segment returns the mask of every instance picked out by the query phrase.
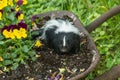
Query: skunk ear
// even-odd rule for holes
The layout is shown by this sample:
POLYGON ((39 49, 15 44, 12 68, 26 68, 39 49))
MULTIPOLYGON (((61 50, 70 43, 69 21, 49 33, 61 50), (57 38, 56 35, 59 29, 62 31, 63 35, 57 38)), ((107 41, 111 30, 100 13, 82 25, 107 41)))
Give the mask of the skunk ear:
POLYGON ((31 35, 32 39, 35 39, 39 37, 43 34, 44 29, 42 28, 40 29, 31 31, 31 35))

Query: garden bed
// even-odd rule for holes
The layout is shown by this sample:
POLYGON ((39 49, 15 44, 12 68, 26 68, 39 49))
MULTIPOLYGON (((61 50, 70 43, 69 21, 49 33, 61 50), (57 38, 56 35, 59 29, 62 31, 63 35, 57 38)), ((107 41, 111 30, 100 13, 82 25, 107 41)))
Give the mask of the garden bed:
MULTIPOLYGON (((80 40, 81 44, 80 45, 80 51, 76 54, 73 53, 61 54, 56 53, 54 50, 48 47, 48 44, 43 41, 42 43, 44 44, 43 46, 37 49, 34 50, 36 50, 36 54, 37 60, 35 61, 28 61, 26 65, 21 65, 15 70, 8 72, 3 72, 0 76, 0 80, 56 80, 54 79, 59 80, 61 77, 61 80, 67 80, 76 75, 80 74, 84 72, 90 67, 93 60, 93 54, 89 47, 89 39, 87 35, 83 33, 80 40)), ((37 26, 38 28, 44 25, 46 21, 50 19, 50 17, 48 16, 42 19, 36 20, 37 26)), ((70 21, 71 23, 74 20, 67 16, 64 16, 63 19, 66 19, 70 21)), ((33 20, 35 18, 34 16, 33 20)), ((35 25, 34 27, 36 27, 35 25)))
POLYGON ((68 53, 70 54, 64 54, 60 55, 54 52, 54 50, 49 48, 47 45, 48 44, 45 44, 40 48, 36 50, 37 54, 37 60, 33 62, 34 61, 27 61, 29 62, 25 65, 20 65, 17 69, 10 72, 4 73, 0 75, 0 80, 4 80, 2 79, 9 80, 14 80, 12 79, 17 80, 47 80, 48 78, 52 78, 57 76, 58 74, 63 77, 64 77, 65 80, 70 78, 85 71, 90 66, 93 56, 90 52, 90 51, 87 46, 88 44, 87 38, 85 35, 83 38, 82 36, 81 42, 81 46, 80 50, 78 54, 74 54, 68 53), (63 70, 62 72, 61 74, 61 70, 63 70))

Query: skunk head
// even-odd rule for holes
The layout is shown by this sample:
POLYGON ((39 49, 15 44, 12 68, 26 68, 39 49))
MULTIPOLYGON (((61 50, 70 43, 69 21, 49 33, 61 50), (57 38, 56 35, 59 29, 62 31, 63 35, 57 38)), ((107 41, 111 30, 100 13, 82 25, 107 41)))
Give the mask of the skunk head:
POLYGON ((69 33, 59 32, 61 33, 56 34, 55 38, 53 40, 52 44, 54 49, 59 53, 75 53, 79 51, 80 45, 80 40, 79 36, 71 32, 69 33))
POLYGON ((56 52, 61 53, 72 53, 70 52, 77 53, 75 52, 79 51, 80 45, 80 31, 68 21, 58 19, 56 20, 51 20, 49 21, 45 24, 43 33, 42 38, 46 40, 49 45, 54 48, 56 52))

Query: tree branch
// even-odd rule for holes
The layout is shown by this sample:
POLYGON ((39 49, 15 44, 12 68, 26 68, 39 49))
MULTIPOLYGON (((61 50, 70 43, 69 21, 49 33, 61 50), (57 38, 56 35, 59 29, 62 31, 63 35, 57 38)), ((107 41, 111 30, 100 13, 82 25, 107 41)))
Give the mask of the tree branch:
POLYGON ((94 79, 97 80, 115 80, 120 77, 120 64, 116 66, 115 66, 101 75, 94 79))

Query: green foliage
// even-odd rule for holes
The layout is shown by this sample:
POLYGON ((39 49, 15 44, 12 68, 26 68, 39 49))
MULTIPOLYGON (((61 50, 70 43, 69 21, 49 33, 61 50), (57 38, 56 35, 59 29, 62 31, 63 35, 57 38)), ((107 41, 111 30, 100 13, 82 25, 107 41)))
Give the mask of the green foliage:
POLYGON ((23 40, 19 39, 21 40, 17 39, 16 40, 14 39, 15 40, 9 39, 7 40, 6 41, 6 42, 1 41, 0 44, 1 42, 0 47, 1 47, 0 52, 0 56, 1 54, 3 59, 4 59, 0 64, 0 66, 3 66, 10 69, 16 69, 17 68, 19 64, 25 64, 27 60, 31 60, 29 59, 34 60, 37 58, 35 57, 36 53, 30 48, 34 45, 30 42, 32 41, 29 41, 29 42, 25 40, 23 40))
MULTIPOLYGON (((26 29, 27 34, 27 38, 21 38, 19 39, 15 38, 13 39, 9 38, 5 38, 5 37, 1 31, 0 36, 0 67, 2 67, 1 69, 5 71, 7 71, 15 69, 21 64, 27 64, 25 63, 29 60, 34 60, 32 61, 36 60, 36 56, 35 58, 36 53, 35 52, 32 48, 34 45, 34 41, 29 40, 31 39, 30 32, 29 33, 26 29)), ((3 13, 2 14, 2 20, 0 20, 0 31, 2 27, 3 28, 5 27, 3 26, 16 25, 22 20, 20 20, 16 17, 17 11, 15 11, 15 9, 17 6, 15 3, 13 6, 9 6, 9 4, 6 8, 5 6, 3 10, 2 8, 3 13), (13 12, 12 10, 13 8, 13 12)), ((27 16, 26 12, 23 11, 27 10, 26 7, 28 4, 26 5, 22 5, 18 8, 20 8, 19 10, 24 12, 21 13, 25 14, 24 16, 24 20, 26 23, 30 23, 25 25, 29 26, 28 27, 29 29, 31 25, 32 26, 31 20, 27 18, 27 16)), ((10 33, 7 35, 11 34, 13 33, 10 33)), ((22 35, 24 35, 23 33, 22 35)))

